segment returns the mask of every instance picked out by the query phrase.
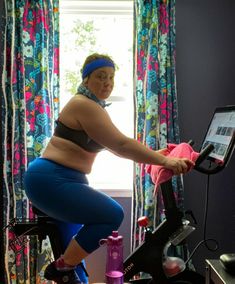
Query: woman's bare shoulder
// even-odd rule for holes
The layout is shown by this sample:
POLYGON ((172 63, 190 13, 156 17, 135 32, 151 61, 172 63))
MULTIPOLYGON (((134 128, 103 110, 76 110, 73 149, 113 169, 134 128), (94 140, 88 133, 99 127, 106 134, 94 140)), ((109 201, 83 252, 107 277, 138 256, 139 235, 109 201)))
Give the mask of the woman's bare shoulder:
POLYGON ((86 108, 96 108, 100 109, 100 107, 97 103, 90 99, 85 96, 78 94, 76 94, 71 98, 67 104, 67 106, 76 108, 76 109, 85 107, 86 108))
MULTIPOLYGON (((104 111, 102 107, 97 104, 97 103, 82 95, 74 95, 76 96, 72 97, 62 110, 60 114, 60 117, 67 121, 68 119, 70 120, 74 120, 74 119, 80 122, 85 119, 87 121, 91 120, 93 118, 99 119, 97 118, 104 115, 104 111)), ((105 111, 105 113, 105 118, 107 115, 105 111)))

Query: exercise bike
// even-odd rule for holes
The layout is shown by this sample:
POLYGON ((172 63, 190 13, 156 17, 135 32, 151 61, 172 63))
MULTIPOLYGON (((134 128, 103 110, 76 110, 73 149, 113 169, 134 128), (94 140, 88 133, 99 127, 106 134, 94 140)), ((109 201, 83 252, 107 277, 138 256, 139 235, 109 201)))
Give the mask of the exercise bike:
MULTIPOLYGON (((161 189, 165 210, 165 219, 156 229, 152 231, 148 229, 145 230, 145 238, 142 244, 127 257, 124 262, 124 282, 135 283, 168 284, 170 283, 189 284, 205 284, 205 277, 194 271, 190 270, 185 266, 183 261, 179 261, 178 265, 173 269, 174 273, 169 276, 166 270, 165 264, 168 259, 174 266, 174 261, 178 262, 178 259, 170 258, 167 259, 167 251, 170 246, 176 246, 182 244, 186 239, 195 229, 188 220, 184 219, 184 214, 177 207, 172 187, 172 181, 169 180, 161 185, 161 189), (150 278, 145 279, 133 280, 133 277, 142 271, 150 275, 150 278)), ((196 162, 194 169, 204 174, 208 175, 217 173, 225 168, 231 156, 234 149, 235 135, 235 106, 230 107, 216 108, 210 123, 201 148, 200 154, 196 162), (224 132, 226 128, 228 134, 225 138, 224 132), (231 119, 231 122, 227 122, 231 119)))
MULTIPOLYGON (((186 268, 175 275, 171 277, 167 276, 164 267, 164 259, 167 254, 168 246, 176 246, 184 242, 185 240, 195 229, 188 220, 184 219, 185 214, 177 208, 172 186, 171 180, 162 184, 161 187, 165 209, 166 218, 155 230, 151 231, 146 226, 145 239, 143 243, 124 260, 124 281, 130 283, 175 284, 205 284, 205 278, 197 272, 189 270, 186 268), (133 277, 140 272, 144 272, 149 274, 151 278, 137 280, 133 280, 133 277)), ((205 174, 214 174, 224 169, 232 155, 235 139, 235 106, 232 107, 218 108, 215 112, 205 137, 205 141, 202 145, 202 151, 196 163, 195 170, 205 174), (220 155, 221 150, 218 146, 220 138, 218 142, 210 140, 213 128, 217 128, 222 134, 218 136, 223 136, 224 128, 220 126, 224 120, 228 121, 231 116, 231 126, 228 127, 228 138, 226 142, 226 146, 220 155), (209 167, 202 166, 205 160, 210 163, 209 167), (221 164, 221 160, 217 160, 217 156, 223 160, 221 164), (219 119, 217 122, 217 114, 219 114, 219 119), (210 166, 213 162, 214 167, 210 166)), ((63 247, 59 232, 54 220, 35 208, 33 208, 36 217, 33 219, 14 219, 4 228, 12 230, 17 237, 8 243, 17 254, 20 247, 20 251, 24 248, 24 244, 28 242, 28 236, 37 235, 41 247, 42 240, 49 236, 53 252, 55 258, 59 257, 63 252, 63 247)))

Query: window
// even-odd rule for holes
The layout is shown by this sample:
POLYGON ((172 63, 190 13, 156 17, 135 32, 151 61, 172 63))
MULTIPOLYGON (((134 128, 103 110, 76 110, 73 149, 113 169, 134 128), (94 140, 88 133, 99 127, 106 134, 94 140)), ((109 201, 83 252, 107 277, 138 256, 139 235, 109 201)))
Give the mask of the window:
MULTIPOLYGON (((115 86, 109 101, 113 103, 107 109, 115 125, 125 134, 130 137, 134 136, 133 101, 133 1, 88 1, 75 1, 61 0, 60 5, 60 66, 61 100, 61 109, 76 91, 77 86, 81 83, 81 78, 80 71, 83 63, 86 57, 93 52, 104 53, 110 55, 118 66, 115 77, 115 86)), ((97 189, 108 190, 113 197, 117 191, 123 195, 129 194, 132 187, 133 175, 133 162, 116 156, 107 151, 102 151, 97 157, 92 172, 88 177, 90 184, 97 189)))

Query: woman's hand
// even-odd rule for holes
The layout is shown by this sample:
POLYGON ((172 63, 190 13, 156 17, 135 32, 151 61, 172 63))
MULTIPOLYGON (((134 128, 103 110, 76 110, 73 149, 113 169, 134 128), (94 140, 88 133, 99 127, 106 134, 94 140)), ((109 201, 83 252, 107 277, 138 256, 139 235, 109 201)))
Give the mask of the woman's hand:
POLYGON ((163 166, 168 169, 172 170, 175 175, 183 174, 188 172, 190 170, 195 166, 195 164, 192 160, 185 158, 166 157, 165 157, 165 162, 163 166))
POLYGON ((170 152, 171 151, 167 148, 162 148, 164 149, 157 150, 156 152, 162 155, 167 156, 170 152))

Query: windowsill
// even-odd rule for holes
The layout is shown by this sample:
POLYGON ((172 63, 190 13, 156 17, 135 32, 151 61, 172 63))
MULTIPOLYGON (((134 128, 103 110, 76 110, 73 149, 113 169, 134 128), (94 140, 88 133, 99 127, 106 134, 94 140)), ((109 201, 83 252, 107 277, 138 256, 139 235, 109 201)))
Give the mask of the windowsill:
POLYGON ((132 197, 132 195, 133 189, 129 188, 127 188, 121 187, 121 190, 119 185, 119 188, 118 185, 116 187, 113 185, 109 187, 108 188, 107 184, 105 185, 97 185, 90 184, 93 188, 102 192, 112 197, 132 197))
POLYGON ((101 192, 103 192, 112 197, 132 197, 132 190, 128 189, 102 189, 101 192))

